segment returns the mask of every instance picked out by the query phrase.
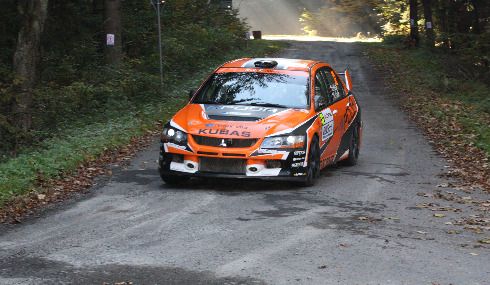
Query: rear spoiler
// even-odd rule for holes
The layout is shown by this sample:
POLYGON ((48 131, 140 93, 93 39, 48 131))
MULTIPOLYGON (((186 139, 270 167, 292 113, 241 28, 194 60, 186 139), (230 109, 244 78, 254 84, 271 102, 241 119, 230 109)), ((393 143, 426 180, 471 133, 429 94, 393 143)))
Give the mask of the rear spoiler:
POLYGON ((350 73, 348 69, 347 68, 344 72, 340 73, 339 74, 339 75, 344 76, 345 83, 348 91, 350 92, 352 89, 352 81, 350 73))

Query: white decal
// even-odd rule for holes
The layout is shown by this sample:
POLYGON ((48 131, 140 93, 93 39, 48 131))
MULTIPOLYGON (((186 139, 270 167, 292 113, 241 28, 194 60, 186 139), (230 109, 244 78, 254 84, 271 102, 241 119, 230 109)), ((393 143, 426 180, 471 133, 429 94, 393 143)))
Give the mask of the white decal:
POLYGON ((322 111, 319 115, 322 125, 322 141, 325 141, 332 137, 334 132, 334 120, 332 111, 328 107, 326 110, 322 111))
POLYGON ((302 163, 293 163, 292 165, 291 163, 291 168, 298 168, 302 166, 304 164, 302 163))
POLYGON ((166 143, 167 146, 183 150, 186 150, 186 146, 183 146, 172 143, 166 143))

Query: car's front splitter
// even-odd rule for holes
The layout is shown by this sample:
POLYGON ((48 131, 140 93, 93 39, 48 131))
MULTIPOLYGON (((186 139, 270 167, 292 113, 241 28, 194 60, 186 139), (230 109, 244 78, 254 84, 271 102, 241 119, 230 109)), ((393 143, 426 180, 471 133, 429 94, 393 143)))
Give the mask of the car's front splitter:
POLYGON ((212 172, 204 172, 186 173, 175 171, 168 170, 164 170, 160 169, 160 175, 165 175, 185 177, 208 178, 231 179, 255 180, 272 181, 288 181, 301 182, 305 180, 305 176, 292 177, 294 176, 250 176, 239 174, 216 173, 212 172))

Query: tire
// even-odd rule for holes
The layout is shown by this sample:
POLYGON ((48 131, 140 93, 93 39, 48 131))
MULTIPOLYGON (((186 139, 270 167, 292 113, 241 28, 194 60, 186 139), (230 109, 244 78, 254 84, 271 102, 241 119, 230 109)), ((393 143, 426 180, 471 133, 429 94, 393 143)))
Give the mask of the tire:
POLYGON ((305 187, 310 187, 314 185, 315 183, 316 177, 317 179, 320 175, 320 150, 318 140, 315 135, 310 145, 309 153, 308 154, 308 160, 307 175, 305 179, 305 180, 300 183, 300 186, 305 187))
POLYGON ((344 164, 347 166, 352 166, 356 165, 358 160, 360 149, 360 144, 359 127, 360 126, 356 125, 353 130, 351 138, 349 145, 349 153, 348 157, 345 161, 344 159, 344 164))
POLYGON ((161 178, 165 183, 166 184, 170 186, 178 186, 182 185, 188 181, 189 181, 190 177, 182 176, 170 175, 160 174, 161 178))

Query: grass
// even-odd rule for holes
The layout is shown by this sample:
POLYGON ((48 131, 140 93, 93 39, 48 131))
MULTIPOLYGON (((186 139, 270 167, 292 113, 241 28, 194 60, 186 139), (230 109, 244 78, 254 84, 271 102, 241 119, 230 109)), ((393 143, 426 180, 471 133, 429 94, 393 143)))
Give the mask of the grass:
POLYGON ((165 87, 165 97, 160 101, 140 105, 136 116, 132 114, 115 114, 103 122, 93 123, 64 130, 45 141, 38 148, 23 153, 17 157, 0 164, 0 207, 7 201, 16 196, 22 195, 34 190, 39 190, 35 182, 40 178, 44 180, 60 178, 76 169, 81 163, 95 159, 106 150, 113 149, 125 145, 134 137, 142 135, 148 130, 154 129, 155 123, 159 120, 167 120, 181 107, 185 104, 187 97, 187 90, 197 87, 202 80, 217 66, 225 61, 237 58, 250 56, 257 57, 276 52, 283 48, 286 44, 278 42, 258 41, 253 41, 243 50, 238 50, 214 59, 207 59, 207 68, 194 74, 187 80, 165 87))
POLYGON ((432 117, 445 121, 446 125, 451 126, 455 123, 463 129, 453 128, 454 135, 464 134, 468 143, 476 146, 482 150, 490 157, 490 87, 474 78, 468 71, 460 67, 457 57, 435 51, 431 51, 423 48, 409 49, 397 44, 385 43, 370 43, 365 45, 370 58, 386 72, 388 81, 393 89, 403 95, 408 95, 409 99, 405 103, 421 110, 432 117))

